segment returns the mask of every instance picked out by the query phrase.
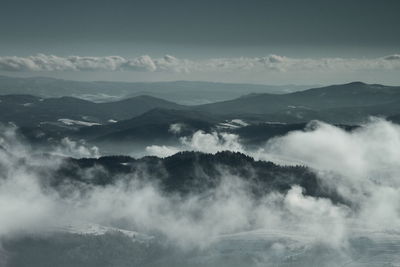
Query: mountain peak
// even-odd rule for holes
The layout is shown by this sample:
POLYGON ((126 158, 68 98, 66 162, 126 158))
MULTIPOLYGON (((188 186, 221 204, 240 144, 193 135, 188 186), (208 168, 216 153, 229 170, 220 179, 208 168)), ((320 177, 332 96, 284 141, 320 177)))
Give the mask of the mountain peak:
POLYGON ((360 81, 353 81, 355 82, 351 82, 345 85, 354 86, 362 86, 369 85, 365 83, 360 81))

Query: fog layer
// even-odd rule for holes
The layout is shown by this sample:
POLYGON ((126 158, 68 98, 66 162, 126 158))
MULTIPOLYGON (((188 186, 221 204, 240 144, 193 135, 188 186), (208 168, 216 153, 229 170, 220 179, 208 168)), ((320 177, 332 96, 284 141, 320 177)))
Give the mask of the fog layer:
MULTIPOLYGON (((63 163, 63 159, 48 156, 32 150, 18 140, 13 129, 3 128, 2 133, 0 155, 0 240, 15 239, 25 235, 41 235, 59 231, 69 226, 90 223, 136 231, 149 237, 156 237, 181 250, 206 249, 223 239, 241 233, 267 232, 282 233, 279 239, 290 236, 311 246, 323 245, 336 252, 350 257, 351 241, 361 236, 372 238, 370 233, 392 233, 397 235, 400 218, 399 162, 400 126, 380 119, 372 119, 370 122, 351 132, 320 122, 311 122, 306 131, 294 131, 285 136, 274 138, 255 151, 246 151, 240 143, 240 139, 236 135, 198 132, 191 137, 183 138, 181 147, 163 147, 153 146, 147 149, 165 156, 169 151, 192 150, 214 153, 221 150, 231 150, 243 152, 260 160, 269 160, 284 164, 300 164, 310 166, 327 187, 337 191, 345 201, 338 203, 326 198, 317 198, 305 195, 301 187, 294 185, 287 193, 271 192, 258 198, 254 198, 244 177, 232 175, 228 170, 221 170, 221 182, 214 188, 202 193, 194 192, 184 195, 164 192, 154 177, 147 177, 146 171, 132 173, 118 182, 102 186, 95 186, 74 182, 66 183, 56 188, 51 185, 57 167, 63 163)), ((66 141, 55 151, 58 155, 65 145, 74 150, 73 156, 79 156, 79 151, 86 157, 89 150, 66 141)), ((277 245, 282 253, 291 249, 279 241, 277 245)), ((84 179, 92 179, 96 172, 83 172, 84 179)))

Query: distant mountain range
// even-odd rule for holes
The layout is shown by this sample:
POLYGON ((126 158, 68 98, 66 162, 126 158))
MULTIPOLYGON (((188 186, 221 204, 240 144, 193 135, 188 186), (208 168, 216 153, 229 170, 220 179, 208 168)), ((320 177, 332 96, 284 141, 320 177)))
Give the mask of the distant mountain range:
POLYGON ((338 125, 356 125, 367 120, 369 116, 387 117, 394 122, 400 122, 400 87, 387 86, 357 82, 310 89, 299 92, 283 94, 251 94, 230 100, 201 105, 183 105, 151 96, 144 95, 110 102, 99 103, 67 96, 56 98, 45 98, 29 95, 0 95, 0 122, 5 123, 12 122, 20 126, 22 134, 30 140, 45 143, 52 139, 56 140, 68 136, 79 139, 84 139, 96 144, 121 143, 123 149, 126 142, 141 144, 141 149, 150 144, 176 144, 181 136, 189 136, 198 130, 209 131, 223 131, 238 134, 244 142, 250 145, 259 143, 277 135, 282 135, 290 131, 303 129, 308 121, 317 119, 338 125), (178 133, 170 130, 171 124, 183 125, 178 133))
POLYGON ((164 99, 182 104, 201 104, 208 103, 236 98, 242 95, 252 93, 273 93, 275 94, 286 93, 310 88, 310 86, 300 85, 284 85, 280 86, 270 85, 244 84, 238 84, 207 82, 189 81, 155 82, 115 82, 95 81, 91 82, 85 81, 73 81, 43 77, 21 78, 4 76, 0 76, 0 95, 11 94, 28 94, 46 98, 51 97, 55 98, 65 96, 71 96, 97 102, 103 102, 114 101, 141 95, 147 95, 164 99))
POLYGON ((22 125, 34 125, 45 122, 56 122, 60 119, 65 119, 105 124, 110 120, 115 121, 131 119, 155 108, 159 109, 180 110, 186 112, 190 110, 207 113, 208 118, 212 115, 228 119, 243 118, 259 122, 266 121, 289 123, 294 122, 306 122, 313 119, 318 119, 336 123, 357 123, 369 116, 392 116, 400 113, 400 87, 396 87, 355 82, 351 83, 311 89, 299 92, 284 94, 252 94, 227 101, 217 102, 209 104, 191 106, 178 104, 165 100, 150 96, 143 95, 117 101, 97 103, 72 97, 50 98, 44 98, 28 95, 8 95, 0 96, 0 121, 5 122, 12 121, 22 125))

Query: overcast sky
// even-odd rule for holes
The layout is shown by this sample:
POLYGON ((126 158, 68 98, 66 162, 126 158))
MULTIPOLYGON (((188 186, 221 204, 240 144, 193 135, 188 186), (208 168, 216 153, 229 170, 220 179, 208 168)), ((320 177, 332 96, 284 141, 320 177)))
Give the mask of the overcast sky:
POLYGON ((0 74, 13 75, 43 75, 76 79, 145 80, 199 79, 204 80, 285 84, 283 83, 329 83, 361 79, 370 82, 400 83, 399 70, 400 60, 396 57, 400 52, 400 0, 248 0, 244 1, 226 0, 166 0, 126 1, 82 0, 78 1, 36 0, 0 0, 0 74), (115 62, 109 63, 109 56, 121 57, 115 62), (318 70, 320 75, 312 74, 318 70))

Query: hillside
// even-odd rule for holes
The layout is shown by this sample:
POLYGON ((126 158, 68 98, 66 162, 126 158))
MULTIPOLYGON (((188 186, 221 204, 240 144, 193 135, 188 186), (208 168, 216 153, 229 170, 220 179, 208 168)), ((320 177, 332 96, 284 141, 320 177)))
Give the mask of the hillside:
POLYGON ((161 139, 175 136, 188 135, 199 129, 208 131, 218 123, 221 119, 217 116, 204 112, 185 110, 172 110, 156 108, 134 118, 110 124, 88 127, 83 128, 78 132, 79 136, 83 136, 87 138, 96 138, 98 141, 103 140, 118 142, 130 140, 135 140, 136 141, 145 139, 149 140, 157 138, 161 139), (170 128, 172 124, 178 124, 180 129, 173 132, 170 128))
POLYGON ((396 110, 395 102, 400 100, 400 87, 395 87, 371 84, 367 84, 359 82, 311 89, 303 91, 281 95, 265 94, 253 94, 232 100, 221 102, 197 106, 196 110, 206 110, 213 113, 226 115, 261 114, 278 121, 307 121, 311 119, 320 119, 335 122, 342 122, 348 115, 353 116, 352 121, 356 121, 368 115, 389 115, 396 110), (359 114, 355 116, 354 111, 359 114))
POLYGON ((215 187, 221 182, 221 177, 226 174, 221 171, 225 170, 248 181, 255 196, 259 196, 274 191, 286 192, 294 185, 299 185, 303 187, 307 195, 329 197, 334 202, 339 201, 335 192, 326 191, 316 175, 307 168, 299 166, 279 166, 271 162, 257 161, 246 155, 239 153, 225 151, 214 154, 207 154, 196 152, 182 152, 166 158, 148 157, 137 159, 124 156, 112 156, 95 159, 68 159, 57 171, 57 179, 54 186, 61 185, 67 181, 75 180, 84 183, 90 183, 96 185, 105 185, 115 183, 117 179, 122 179, 121 174, 129 174, 140 173, 145 166, 148 177, 159 180, 164 190, 181 194, 205 191, 215 187), (101 167, 105 170, 96 174, 92 180, 83 180, 79 174, 96 166, 101 167))
POLYGON ((50 98, 43 98, 27 95, 8 95, 4 96, 0 96, 0 123, 14 122, 19 126, 38 126, 44 123, 60 123, 60 120, 64 120, 65 124, 77 124, 94 123, 101 124, 106 123, 110 120, 122 120, 131 118, 142 114, 154 108, 181 109, 186 107, 168 101, 148 96, 139 96, 119 101, 103 103, 97 103, 72 97, 50 98))

